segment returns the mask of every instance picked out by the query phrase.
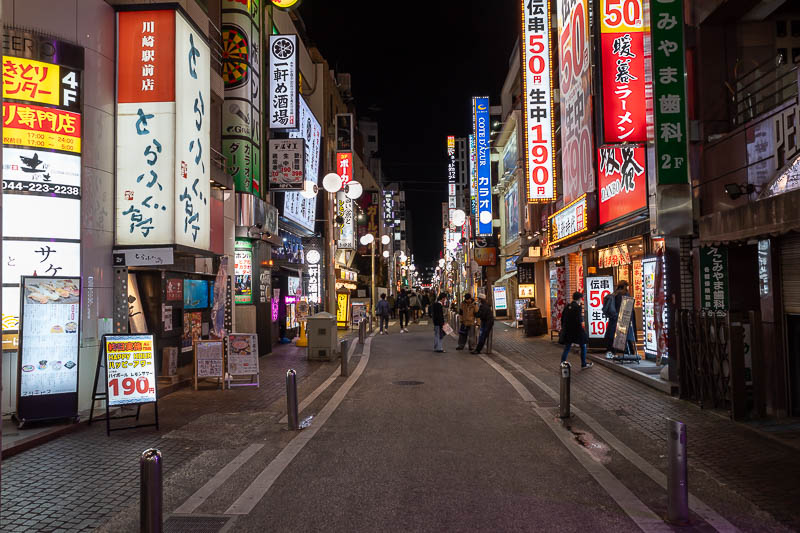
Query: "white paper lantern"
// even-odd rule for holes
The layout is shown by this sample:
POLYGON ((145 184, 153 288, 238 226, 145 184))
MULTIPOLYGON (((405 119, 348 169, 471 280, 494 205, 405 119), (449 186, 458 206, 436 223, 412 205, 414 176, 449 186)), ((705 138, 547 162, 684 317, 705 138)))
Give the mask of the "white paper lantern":
POLYGON ((381 243, 384 245, 388 245, 391 241, 391 237, 388 235, 383 235, 381 238, 381 243))
POLYGON ((480 222, 484 224, 488 224, 492 222, 492 216, 491 212, 487 211, 483 211, 482 213, 481 211, 479 218, 480 222))
POLYGON ((360 243, 365 246, 370 244, 374 241, 374 237, 371 233, 367 233, 360 238, 360 243))
POLYGON ((463 210, 457 209, 452 211, 451 217, 451 221, 455 227, 459 227, 464 224, 466 219, 466 215, 463 210))
POLYGON ((358 181, 352 181, 345 185, 345 193, 348 198, 352 200, 355 200, 361 197, 363 192, 363 187, 358 181))
POLYGON ((388 250, 384 250, 382 254, 384 258, 388 258, 390 255, 389 251, 388 250))
POLYGON ((300 193, 302 197, 307 199, 311 199, 315 197, 318 191, 318 186, 313 182, 306 180, 304 183, 304 188, 300 193))
POLYGON ((323 179, 323 186, 326 191, 332 193, 338 192, 342 187, 342 180, 340 176, 334 173, 328 173, 323 179))

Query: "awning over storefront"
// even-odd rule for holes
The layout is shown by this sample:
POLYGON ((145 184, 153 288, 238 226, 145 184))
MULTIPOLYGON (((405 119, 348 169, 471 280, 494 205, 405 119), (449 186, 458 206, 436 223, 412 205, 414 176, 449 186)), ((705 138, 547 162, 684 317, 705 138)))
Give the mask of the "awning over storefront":
POLYGON ((641 221, 627 225, 617 230, 601 234, 596 239, 598 247, 604 247, 634 238, 643 235, 650 233, 650 225, 649 218, 641 221))
POLYGON ((506 273, 506 274, 494 282, 495 285, 500 284, 507 282, 510 278, 514 277, 517 273, 518 272, 514 271, 512 272, 506 273))
POLYGON ((716 213, 702 217, 699 222, 699 233, 701 242, 706 243, 741 241, 762 236, 782 234, 794 230, 800 229, 800 190, 794 190, 776 196, 749 203, 736 208, 716 213))

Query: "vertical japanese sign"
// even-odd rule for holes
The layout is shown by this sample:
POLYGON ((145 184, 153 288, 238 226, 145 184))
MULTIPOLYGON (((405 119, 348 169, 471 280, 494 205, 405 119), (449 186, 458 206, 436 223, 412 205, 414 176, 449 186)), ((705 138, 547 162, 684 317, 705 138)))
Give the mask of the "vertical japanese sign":
POLYGON ((656 140, 658 184, 685 184, 689 182, 688 165, 688 146, 687 129, 683 21, 683 0, 651 0, 651 27, 656 140))
POLYGON ((252 263, 253 259, 252 242, 245 240, 236 240, 234 257, 235 261, 234 268, 235 289, 234 294, 234 303, 239 304, 253 304, 253 272, 252 263))
POLYGON ((643 145, 618 145, 598 148, 598 152, 599 224, 604 224, 643 208, 647 206, 647 182, 645 174, 645 149, 643 145))
POLYGON ((586 279, 586 285, 588 325, 588 333, 590 338, 600 338, 604 337, 606 331, 607 321, 602 312, 604 298, 612 292, 614 280, 612 276, 588 276, 586 279))
POLYGON ((481 236, 491 236, 493 232, 492 221, 493 217, 492 210, 490 142, 489 122, 490 118, 488 97, 473 97, 473 108, 474 132, 476 139, 478 208, 476 235, 481 236))
POLYGON ((348 113, 344 114, 336 114, 336 151, 351 151, 354 149, 353 144, 354 127, 353 126, 353 113, 348 113))
POLYGON ((268 112, 269 128, 275 130, 297 129, 298 124, 298 101, 299 95, 297 53, 297 35, 271 35, 269 41, 270 90, 268 100, 268 112))
POLYGON ((470 210, 467 214, 471 217, 477 217, 477 165, 476 142, 474 134, 470 134, 468 138, 469 154, 469 159, 468 163, 470 184, 470 210))
POLYGON ((606 143, 627 142, 647 142, 647 121, 645 83, 644 28, 642 0, 601 0, 602 85, 603 89, 604 137, 606 143))
POLYGON ((729 308, 728 249, 722 246, 700 247, 701 293, 701 308, 706 311, 722 317, 726 315, 729 308))
POLYGON ((591 41, 589 35, 587 0, 563 0, 557 3, 559 47, 561 126, 563 182, 564 203, 567 203, 585 193, 591 192, 595 190, 594 167, 594 145, 593 141, 591 79, 591 41))
POLYGON ((354 179, 353 158, 353 152, 338 152, 336 155, 337 173, 342 179, 342 184, 344 185, 349 183, 354 179))
POLYGON ((552 48, 550 34, 550 0, 522 0, 522 44, 521 48, 523 97, 524 101, 523 120, 525 147, 525 157, 524 161, 527 199, 529 203, 555 200, 556 194, 555 151, 553 83, 551 74, 552 62, 552 48))
POLYGON ((339 238, 337 242, 337 248, 355 250, 355 230, 353 206, 353 201, 347 197, 343 191, 338 191, 336 195, 337 214, 344 219, 340 227, 340 231, 339 238))
MULTIPOLYGON (((13 38, 15 42, 25 42, 25 58, 3 55, 3 207, 2 211, 3 243, 2 330, 7 331, 19 330, 20 316, 20 281, 22 276, 79 276, 81 268, 80 257, 82 180, 81 171, 81 105, 84 58, 84 48, 50 39, 45 42, 46 46, 36 46, 37 40, 13 38)), ((8 45, 6 52, 24 51, 8 45)))
POLYGON ((224 84, 225 102, 223 106, 222 145, 227 162, 227 171, 233 177, 236 191, 262 195, 260 159, 261 150, 261 38, 260 25, 261 19, 260 0, 245 2, 238 0, 222 0, 222 13, 223 79, 224 84))
POLYGON ((175 194, 175 244, 206 250, 210 248, 210 209, 208 203, 210 195, 210 103, 210 49, 203 36, 181 16, 176 16, 175 68, 176 99, 175 170, 176 185, 175 194))
POLYGON ((455 136, 447 136, 447 162, 448 180, 448 218, 449 228, 451 231, 455 229, 453 222, 453 213, 457 207, 456 188, 456 161, 455 136))
MULTIPOLYGON (((304 180, 317 184, 318 180, 321 140, 321 128, 320 124, 306 103, 304 98, 299 98, 299 121, 297 129, 289 132, 289 137, 303 139, 305 143, 305 167, 304 180)), ((284 198, 283 215, 288 219, 296 222, 306 229, 313 230, 315 224, 316 210, 316 197, 310 198, 303 198, 299 192, 287 192, 284 198)))
POLYGON ((171 10, 120 12, 118 16, 117 64, 124 67, 117 70, 117 128, 116 245, 135 245, 179 244, 201 249, 210 248, 210 221, 208 200, 210 193, 210 54, 205 38, 182 17, 171 10))

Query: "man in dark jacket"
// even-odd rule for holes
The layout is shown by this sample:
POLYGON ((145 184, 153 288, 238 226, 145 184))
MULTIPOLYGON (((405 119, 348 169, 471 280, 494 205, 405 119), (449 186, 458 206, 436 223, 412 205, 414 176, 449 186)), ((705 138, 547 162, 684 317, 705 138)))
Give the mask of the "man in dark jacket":
POLYGON ((404 288, 399 293, 397 300, 397 310, 399 315, 400 325, 400 333, 408 332, 407 328, 409 321, 409 298, 404 288))
POLYGON ((485 297, 479 297, 480 305, 476 316, 480 321, 480 332, 477 346, 475 348, 471 353, 478 354, 482 351, 487 338, 491 332, 494 322, 494 314, 492 308, 485 297))
POLYGON ((587 338, 587 334, 583 326, 583 315, 582 304, 583 294, 580 292, 575 292, 571 303, 564 308, 562 316, 561 334, 565 348, 562 354, 561 363, 565 362, 568 356, 573 343, 578 344, 581 349, 581 369, 593 367, 593 363, 586 363, 587 338))
POLYGON ((445 323, 444 312, 442 301, 447 297, 442 293, 432 307, 432 318, 434 329, 434 351, 437 353, 444 353, 445 351, 443 347, 443 339, 445 335, 443 331, 443 327, 445 323))

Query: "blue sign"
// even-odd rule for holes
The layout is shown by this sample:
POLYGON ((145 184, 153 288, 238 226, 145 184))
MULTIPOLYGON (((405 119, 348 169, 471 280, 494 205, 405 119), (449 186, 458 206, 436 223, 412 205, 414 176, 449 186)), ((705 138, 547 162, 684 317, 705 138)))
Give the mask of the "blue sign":
POLYGON ((490 141, 490 122, 489 97, 473 97, 473 106, 474 131, 476 140, 477 154, 477 170, 478 236, 489 236, 493 235, 492 213, 491 172, 490 141))

